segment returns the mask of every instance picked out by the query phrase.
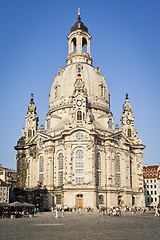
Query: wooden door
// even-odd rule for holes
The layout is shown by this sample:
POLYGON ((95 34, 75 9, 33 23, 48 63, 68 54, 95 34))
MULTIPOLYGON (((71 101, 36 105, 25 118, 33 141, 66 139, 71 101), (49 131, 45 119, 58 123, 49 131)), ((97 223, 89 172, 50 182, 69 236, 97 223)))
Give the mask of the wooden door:
POLYGON ((77 208, 81 208, 82 210, 83 206, 83 199, 82 198, 78 198, 77 201, 77 208))

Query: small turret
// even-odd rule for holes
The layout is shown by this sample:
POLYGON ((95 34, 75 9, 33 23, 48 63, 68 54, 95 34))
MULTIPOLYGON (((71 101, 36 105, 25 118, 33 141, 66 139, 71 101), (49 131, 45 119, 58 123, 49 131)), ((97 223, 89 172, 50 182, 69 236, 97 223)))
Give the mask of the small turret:
POLYGON ((33 113, 32 112, 36 114, 36 106, 34 104, 33 93, 31 93, 31 96, 30 105, 28 105, 28 110, 27 114, 29 113, 33 113))
POLYGON ((123 112, 121 118, 122 130, 127 136, 128 137, 133 137, 134 135, 135 130, 134 129, 134 117, 131 110, 131 105, 129 101, 128 93, 126 93, 125 104, 123 106, 123 112))

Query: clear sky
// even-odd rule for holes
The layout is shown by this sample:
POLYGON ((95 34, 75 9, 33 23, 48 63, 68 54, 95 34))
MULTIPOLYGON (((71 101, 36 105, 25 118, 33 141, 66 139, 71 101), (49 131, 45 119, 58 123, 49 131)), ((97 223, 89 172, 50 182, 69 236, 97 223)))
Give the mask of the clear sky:
POLYGON ((3 167, 16 169, 16 151, 13 149, 17 141, 21 136, 21 131, 25 124, 25 117, 30 99, 31 92, 33 92, 39 118, 39 127, 44 121, 48 110, 50 89, 52 84, 54 75, 56 75, 60 66, 65 67, 68 50, 67 36, 77 19, 77 8, 81 7, 81 15, 82 21, 87 26, 92 37, 91 46, 91 55, 93 59, 93 66, 100 66, 102 74, 106 75, 106 80, 111 96, 111 110, 114 116, 114 122, 119 124, 126 92, 128 92, 130 101, 135 119, 135 126, 138 130, 138 134, 146 148, 144 151, 144 164, 157 164, 160 162, 159 151, 160 143, 159 139, 160 133, 159 123, 160 115, 160 97, 159 93, 160 89, 160 0, 154 0, 63 0, 59 1, 49 0, 0 0, 0 105, 1 103, 0 120, 1 131, 0 138, 0 162, 3 167))

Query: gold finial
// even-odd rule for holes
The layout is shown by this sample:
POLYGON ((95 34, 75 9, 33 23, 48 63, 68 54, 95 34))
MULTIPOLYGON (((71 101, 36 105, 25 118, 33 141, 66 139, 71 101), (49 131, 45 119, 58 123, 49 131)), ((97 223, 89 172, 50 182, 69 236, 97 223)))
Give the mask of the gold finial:
POLYGON ((80 8, 78 8, 78 15, 80 18, 80 8))

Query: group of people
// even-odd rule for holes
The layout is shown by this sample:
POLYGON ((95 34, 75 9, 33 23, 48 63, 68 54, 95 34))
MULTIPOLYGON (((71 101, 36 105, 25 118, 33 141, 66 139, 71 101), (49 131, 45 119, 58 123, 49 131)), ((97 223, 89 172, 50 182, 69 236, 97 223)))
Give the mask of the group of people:
POLYGON ((111 216, 121 216, 121 211, 119 207, 115 208, 115 207, 111 208, 110 208, 106 210, 107 209, 102 209, 102 208, 97 210, 97 215, 102 216, 106 215, 111 216))
POLYGON ((0 218, 16 218, 29 217, 29 215, 34 215, 34 213, 36 213, 33 208, 12 208, 14 207, 10 208, 4 207, 5 208, 1 208, 0 211, 0 218))
MULTIPOLYGON (((103 208, 97 209, 97 215, 102 216, 106 215, 109 216, 121 216, 121 213, 122 207, 118 206, 118 207, 109 208, 107 209, 103 208)), ((144 207, 141 208, 133 207, 128 208, 130 207, 125 206, 124 208, 123 206, 123 211, 126 212, 130 212, 134 215, 136 215, 137 212, 142 212, 143 215, 146 211, 146 208, 144 207)), ((53 213, 55 210, 55 218, 64 218, 64 208, 62 208, 56 207, 54 211, 53 206, 51 210, 53 213)), ((160 217, 160 208, 156 208, 155 215, 160 217)), ((86 210, 87 212, 91 212, 94 211, 90 208, 87 208, 86 210)), ((81 212, 81 208, 78 208, 78 214, 82 213, 81 212)), ((70 209, 67 211, 76 211, 76 209, 70 209)))
POLYGON ((136 215, 137 212, 142 212, 143 215, 146 211, 146 208, 144 207, 138 207, 138 208, 135 206, 129 207, 125 206, 124 208, 124 212, 131 212, 131 213, 136 215))
POLYGON ((61 213, 61 217, 64 218, 64 208, 61 208, 61 209, 57 207, 55 209, 55 214, 56 212, 55 217, 55 218, 59 218, 60 217, 60 213, 61 213))

